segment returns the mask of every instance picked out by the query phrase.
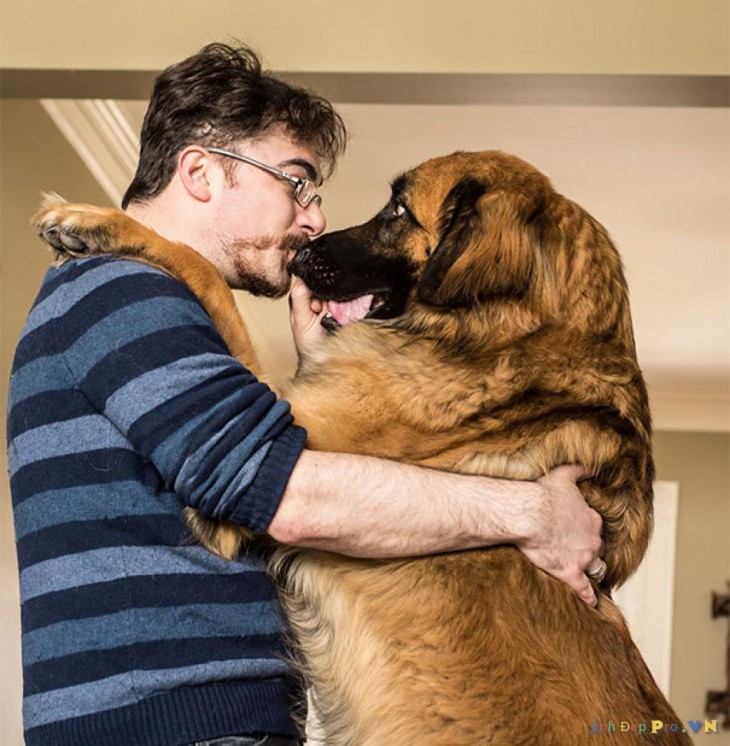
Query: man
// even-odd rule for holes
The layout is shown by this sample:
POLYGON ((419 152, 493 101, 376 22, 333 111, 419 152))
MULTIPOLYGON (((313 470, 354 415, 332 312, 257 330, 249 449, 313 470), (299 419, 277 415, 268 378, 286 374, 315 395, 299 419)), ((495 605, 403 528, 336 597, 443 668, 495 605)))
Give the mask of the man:
MULTIPOLYGON (((570 584, 587 604, 596 600, 585 572, 595 565, 600 544, 600 518, 586 506, 574 484, 578 469, 561 469, 535 484, 453 475, 355 455, 305 451, 305 433, 293 423, 288 407, 232 358, 197 300, 180 283, 147 265, 101 257, 71 262, 49 270, 18 345, 10 391, 9 448, 23 608, 24 718, 28 745, 294 744, 298 733, 291 713, 302 694, 282 656, 281 625, 274 590, 255 551, 228 563, 192 544, 181 517, 182 506, 192 506, 205 516, 236 523, 282 542, 369 557, 407 556, 512 542, 540 567, 570 584)), ((168 238, 190 244, 219 268, 231 286, 276 298, 290 287, 286 267, 298 248, 325 229, 325 218, 314 192, 344 148, 344 127, 328 103, 263 73, 252 51, 213 44, 159 76, 143 126, 139 167, 122 204, 131 215, 168 238)), ((327 310, 299 283, 292 290, 292 327, 300 355, 322 342, 321 315, 327 310)))

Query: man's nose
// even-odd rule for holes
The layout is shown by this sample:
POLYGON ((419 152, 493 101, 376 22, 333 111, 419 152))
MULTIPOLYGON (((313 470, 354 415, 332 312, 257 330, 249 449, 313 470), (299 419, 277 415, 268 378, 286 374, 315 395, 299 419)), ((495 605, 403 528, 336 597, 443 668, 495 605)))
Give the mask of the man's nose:
POLYGON ((326 219, 321 207, 316 201, 312 201, 306 208, 300 208, 297 220, 298 224, 307 235, 311 238, 318 236, 325 230, 326 224, 326 219))

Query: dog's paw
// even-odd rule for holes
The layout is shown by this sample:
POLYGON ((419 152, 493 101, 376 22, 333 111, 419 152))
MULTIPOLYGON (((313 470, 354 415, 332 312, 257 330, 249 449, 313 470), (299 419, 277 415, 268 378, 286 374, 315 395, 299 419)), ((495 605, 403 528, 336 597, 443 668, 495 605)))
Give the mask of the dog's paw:
POLYGON ((109 240, 109 228, 122 212, 109 208, 101 208, 83 204, 75 204, 66 202, 56 195, 47 195, 39 211, 33 216, 31 223, 37 230, 41 238, 52 247, 57 259, 62 260, 72 257, 82 257, 106 251, 109 240))
POLYGON ((194 508, 186 507, 183 512, 186 522, 194 537, 198 541, 209 551, 227 560, 234 560, 238 557, 244 546, 254 539, 253 534, 245 527, 222 523, 216 520, 202 517, 194 508))

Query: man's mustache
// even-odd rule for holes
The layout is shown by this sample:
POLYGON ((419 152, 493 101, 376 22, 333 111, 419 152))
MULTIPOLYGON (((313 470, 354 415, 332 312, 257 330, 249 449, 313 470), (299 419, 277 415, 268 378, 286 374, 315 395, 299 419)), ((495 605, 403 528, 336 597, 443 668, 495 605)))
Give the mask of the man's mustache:
MULTIPOLYGON (((285 252, 292 250, 298 252, 307 245, 310 241, 309 237, 305 236, 295 236, 286 236, 282 242, 282 247, 285 252)), ((296 257, 294 257, 286 264, 286 271, 291 275, 291 267, 292 263, 296 257)))

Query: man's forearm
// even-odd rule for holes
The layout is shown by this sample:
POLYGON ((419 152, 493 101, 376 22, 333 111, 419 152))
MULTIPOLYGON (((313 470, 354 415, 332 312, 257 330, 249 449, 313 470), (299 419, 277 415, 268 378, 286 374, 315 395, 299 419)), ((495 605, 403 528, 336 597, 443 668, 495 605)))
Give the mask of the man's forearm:
POLYGON ((579 467, 560 467, 534 483, 453 474, 360 455, 313 452, 305 450, 297 463, 281 503, 268 530, 271 536, 282 543, 325 550, 357 557, 388 558, 415 556, 509 543, 520 549, 537 567, 568 584, 588 604, 595 605, 597 596, 585 572, 600 553, 601 517, 586 504, 574 481, 582 476, 579 467))
POLYGON ((351 556, 385 558, 422 555, 502 543, 517 543, 527 536, 524 513, 520 508, 527 502, 538 498, 537 485, 533 484, 452 474, 365 456, 305 451, 297 464, 280 507, 268 531, 280 542, 301 546, 324 549, 351 556))

